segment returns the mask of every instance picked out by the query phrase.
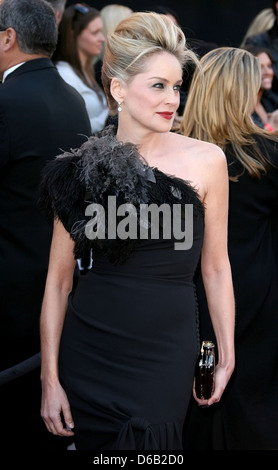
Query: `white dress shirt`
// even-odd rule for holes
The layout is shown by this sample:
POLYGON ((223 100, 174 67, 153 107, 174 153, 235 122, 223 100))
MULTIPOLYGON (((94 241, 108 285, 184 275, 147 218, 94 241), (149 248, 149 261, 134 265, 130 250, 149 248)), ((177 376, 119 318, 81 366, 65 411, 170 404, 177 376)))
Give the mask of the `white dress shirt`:
POLYGON ((22 63, 17 64, 4 71, 2 81, 3 84, 7 76, 8 75, 18 68, 19 67, 25 63, 26 62, 22 62, 22 63))

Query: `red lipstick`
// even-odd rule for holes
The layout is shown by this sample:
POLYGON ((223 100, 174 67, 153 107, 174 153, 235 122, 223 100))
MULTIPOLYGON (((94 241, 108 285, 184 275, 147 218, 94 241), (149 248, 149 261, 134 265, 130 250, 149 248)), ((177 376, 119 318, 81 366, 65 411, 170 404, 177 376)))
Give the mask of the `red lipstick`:
POLYGON ((158 114, 165 119, 170 120, 171 120, 173 116, 173 112, 159 112, 156 114, 158 114))

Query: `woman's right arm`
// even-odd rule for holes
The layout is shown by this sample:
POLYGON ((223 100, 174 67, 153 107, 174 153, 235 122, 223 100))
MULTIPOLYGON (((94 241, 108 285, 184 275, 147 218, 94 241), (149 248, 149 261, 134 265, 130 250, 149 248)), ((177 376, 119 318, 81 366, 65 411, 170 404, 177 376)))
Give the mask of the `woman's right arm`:
POLYGON ((74 243, 60 221, 55 221, 54 224, 48 271, 41 313, 41 371, 42 395, 41 414, 48 430, 54 434, 65 436, 73 435, 73 432, 68 429, 63 425, 61 418, 62 414, 67 427, 72 429, 74 426, 68 401, 65 393, 60 384, 58 374, 58 359, 60 340, 65 316, 68 303, 68 296, 71 291, 74 270, 76 262, 74 258, 73 251, 74 243))

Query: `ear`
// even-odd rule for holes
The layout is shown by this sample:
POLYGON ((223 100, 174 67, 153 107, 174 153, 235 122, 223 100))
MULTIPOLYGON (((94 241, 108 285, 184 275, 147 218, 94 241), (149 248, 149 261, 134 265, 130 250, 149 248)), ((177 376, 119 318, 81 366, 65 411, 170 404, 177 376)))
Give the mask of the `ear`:
POLYGON ((5 52, 9 51, 12 47, 13 48, 16 43, 16 32, 12 27, 8 28, 7 29, 4 33, 4 38, 2 44, 2 50, 5 52))
POLYGON ((117 78, 113 77, 111 81, 110 87, 110 91, 113 98, 114 98, 116 102, 119 102, 123 101, 125 93, 125 87, 122 81, 117 78))
POLYGON ((55 15, 56 19, 57 25, 59 25, 61 21, 63 16, 63 12, 59 11, 56 11, 55 15))

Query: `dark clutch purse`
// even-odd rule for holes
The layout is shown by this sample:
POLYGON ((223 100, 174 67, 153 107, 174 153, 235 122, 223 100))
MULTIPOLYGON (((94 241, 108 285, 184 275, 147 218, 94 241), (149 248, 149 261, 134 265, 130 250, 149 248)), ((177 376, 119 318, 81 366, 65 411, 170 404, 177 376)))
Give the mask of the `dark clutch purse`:
POLYGON ((195 388, 196 396, 200 399, 209 399, 212 395, 214 391, 215 381, 215 348, 214 344, 210 341, 203 341, 202 344, 201 349, 196 368, 195 379, 195 388))

